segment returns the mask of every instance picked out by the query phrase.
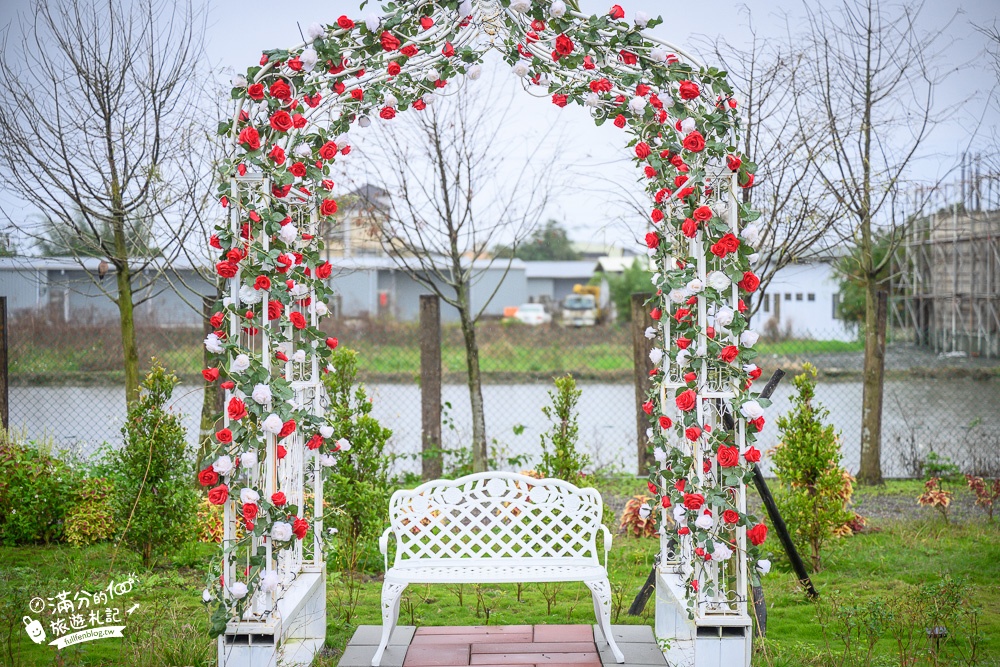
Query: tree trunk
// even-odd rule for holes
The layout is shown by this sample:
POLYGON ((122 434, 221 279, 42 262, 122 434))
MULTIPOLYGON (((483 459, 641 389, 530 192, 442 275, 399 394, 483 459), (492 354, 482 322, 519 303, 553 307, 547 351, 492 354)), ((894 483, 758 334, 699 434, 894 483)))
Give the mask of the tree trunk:
POLYGON ((140 382, 139 375, 139 363, 137 343, 134 320, 134 306, 130 270, 126 261, 122 266, 118 267, 116 274, 118 293, 118 304, 125 376, 126 402, 130 403, 138 398, 140 382))
POLYGON ((465 345, 468 376, 468 384, 472 414, 473 434, 472 451, 474 472, 485 472, 488 468, 488 451, 486 439, 478 344, 476 338, 475 325, 469 317, 468 311, 460 310, 460 316, 465 345))
POLYGON ((868 276, 866 288, 865 333, 865 347, 863 380, 861 457, 860 468, 857 478, 862 484, 875 485, 883 483, 881 464, 881 426, 884 383, 884 363, 887 310, 887 292, 879 287, 874 276, 868 276))

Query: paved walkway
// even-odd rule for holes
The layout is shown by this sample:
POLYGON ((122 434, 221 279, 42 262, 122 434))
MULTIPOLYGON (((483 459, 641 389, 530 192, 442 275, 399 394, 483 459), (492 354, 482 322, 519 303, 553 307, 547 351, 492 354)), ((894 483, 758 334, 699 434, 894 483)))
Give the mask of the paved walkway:
MULTIPOLYGON (((591 625, 519 625, 515 626, 436 626, 428 627, 398 626, 382 659, 381 667, 435 667, 456 666, 497 667, 513 665, 517 667, 601 667, 617 664, 599 630, 591 625)), ((625 655, 626 661, 622 667, 666 666, 666 662, 648 626, 612 626, 616 641, 625 655)), ((346 648, 338 667, 369 667, 381 632, 381 626, 360 626, 346 648)))

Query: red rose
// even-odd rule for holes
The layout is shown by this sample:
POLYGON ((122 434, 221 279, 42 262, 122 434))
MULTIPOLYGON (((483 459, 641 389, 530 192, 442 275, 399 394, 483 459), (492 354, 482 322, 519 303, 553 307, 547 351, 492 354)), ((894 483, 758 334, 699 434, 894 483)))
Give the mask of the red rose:
POLYGON ((699 427, 694 426, 688 427, 685 431, 685 437, 689 440, 693 442, 697 441, 701 435, 702 431, 699 427))
POLYGON ((396 110, 392 107, 386 106, 381 109, 379 113, 380 118, 386 120, 390 120, 396 117, 396 110))
POLYGON ((290 69, 297 72, 302 70, 303 65, 300 58, 296 56, 287 61, 287 64, 290 69))
POLYGON ((651 219, 654 224, 661 222, 665 217, 663 212, 659 209, 654 209, 651 214, 651 219))
POLYGON ((284 133, 293 128, 293 122, 291 117, 287 111, 281 110, 270 116, 270 125, 275 131, 284 133))
POLYGON ((686 218, 681 226, 681 230, 684 235, 689 238, 693 238, 696 236, 698 229, 698 223, 690 218, 686 218))
POLYGON ((228 497, 228 487, 224 484, 223 484, 210 490, 208 494, 208 499, 211 504, 217 505, 221 505, 227 501, 228 497))
POLYGON ((683 143, 684 148, 692 152, 699 152, 704 150, 706 144, 703 136, 697 131, 693 131, 684 138, 683 143))
POLYGON ((303 128, 307 123, 307 119, 302 115, 297 113, 292 116, 292 122, 294 127, 299 129, 303 128))
POLYGON ((614 125, 619 128, 624 128, 626 124, 626 118, 623 114, 618 114, 614 121, 614 125))
POLYGON ((614 20, 619 20, 625 17, 625 13, 621 6, 617 5, 613 5, 609 11, 609 16, 614 20))
POLYGON ((270 87, 269 92, 272 97, 281 100, 289 100, 291 96, 291 92, 290 88, 286 82, 280 79, 273 82, 270 87))
POLYGON ((217 380, 219 376, 219 372, 218 368, 207 368, 202 371, 203 378, 208 382, 213 382, 217 380))
POLYGON ((635 93, 637 96, 644 97, 650 92, 650 88, 648 85, 640 83, 635 87, 635 93))
POLYGON ((294 533, 299 540, 304 539, 309 527, 308 522, 305 520, 300 518, 296 518, 293 523, 292 529, 294 533))
POLYGON ((247 412, 245 404, 240 398, 232 397, 228 405, 228 416, 233 420, 239 420, 246 416, 247 412))
POLYGON ((242 506, 242 515, 245 521, 251 522, 257 517, 258 513, 258 506, 253 503, 244 503, 242 506))
POLYGON ((220 311, 215 313, 210 317, 209 322, 213 329, 220 329, 224 321, 225 317, 224 313, 220 311))
POLYGON ((681 98, 685 100, 690 100, 699 96, 700 92, 699 88, 697 84, 688 80, 680 81, 679 91, 681 98))
POLYGON ((402 48, 401 51, 402 54, 409 58, 414 56, 418 54, 418 49, 415 45, 411 44, 402 48))
POLYGON ((732 509, 728 509, 723 512, 722 518, 725 523, 736 524, 739 520, 739 513, 732 509))
POLYGON ((276 144, 268 154, 269 157, 274 161, 276 165, 280 165, 284 163, 286 159, 285 151, 279 146, 276 144))
POLYGON ((314 434, 307 442, 307 448, 311 450, 315 450, 320 448, 324 444, 324 440, 322 436, 318 434, 314 434))
POLYGON ((627 65, 633 65, 637 64, 638 57, 635 54, 625 50, 621 50, 619 54, 622 62, 627 65))
POLYGON ((221 243, 218 236, 214 234, 210 236, 209 243, 210 246, 217 249, 221 249, 221 243))
POLYGON ((449 42, 446 43, 442 50, 442 55, 449 58, 454 56, 455 53, 453 45, 449 42))
POLYGON ((238 264, 228 260, 217 263, 216 268, 218 274, 224 278, 233 278, 238 271, 238 264))
POLYGON ((241 145, 245 145, 250 151, 257 151, 260 147, 260 140, 258 131, 253 127, 246 127, 238 134, 238 141, 241 145))
POLYGON ((271 499, 272 504, 276 506, 280 507, 286 504, 287 500, 285 494, 279 491, 272 494, 271 499))
POLYGON ((574 43, 569 37, 564 34, 561 34, 556 37, 555 48, 556 52, 563 56, 570 55, 574 48, 574 43))
POLYGON ((754 447, 755 446, 750 446, 744 454, 744 459, 748 462, 752 463, 756 463, 760 461, 761 457, 761 452, 754 447))
POLYGON ((732 171, 737 171, 740 167, 742 163, 740 158, 735 155, 729 155, 727 158, 727 164, 728 168, 732 171))
POLYGON ((338 18, 337 23, 338 27, 345 30, 350 30, 355 27, 355 23, 345 15, 338 18))
POLYGON ((223 428, 215 434, 217 439, 220 443, 228 443, 232 442, 233 438, 231 430, 227 428, 223 428))
POLYGON ((412 108, 419 111, 426 109, 426 103, 421 99, 417 99, 412 103, 412 108))
POLYGON ((331 199, 324 199, 321 204, 320 211, 321 215, 326 216, 331 216, 335 214, 338 210, 338 206, 335 200, 331 199))
POLYGON ((661 506, 665 509, 666 509, 672 506, 671 505, 670 499, 668 496, 664 495, 661 499, 661 506))
POLYGON ((754 426, 757 432, 761 432, 763 429, 765 424, 765 420, 763 416, 754 419, 749 422, 754 426))
POLYGON ((746 179, 742 180, 738 179, 738 183, 740 187, 745 189, 749 188, 753 185, 754 181, 754 174, 748 174, 746 179))
POLYGON ((199 472, 198 479, 201 486, 211 486, 218 483, 219 479, 219 476, 210 465, 199 472))
POLYGON ((650 316, 652 320, 658 321, 662 318, 662 310, 658 307, 650 311, 650 316))
POLYGON ((753 545, 758 546, 765 541, 767 534, 767 528, 765 524, 761 523, 756 525, 747 531, 747 536, 753 545))
POLYGON ((736 236, 731 233, 727 233, 718 241, 730 252, 736 252, 739 248, 740 242, 736 236))
POLYGON ((683 336, 679 336, 675 341, 678 348, 683 349, 687 349, 691 343, 692 340, 683 336))
POLYGON ((695 408, 697 395, 695 391, 691 389, 687 389, 676 397, 675 403, 682 412, 687 412, 692 410, 695 408))
POLYGON ((295 176, 300 178, 305 176, 307 172, 306 166, 301 162, 295 162, 289 167, 289 171, 295 176))
POLYGON ((644 172, 647 177, 651 179, 657 177, 657 172, 655 168, 649 165, 644 168, 644 172))
POLYGON ((701 508, 704 503, 705 499, 702 494, 692 493, 686 493, 683 497, 683 503, 685 507, 690 510, 697 510, 701 508))
POLYGON ((332 273, 332 266, 329 262, 325 262, 316 267, 316 277, 322 279, 329 278, 332 273))
POLYGON ((702 222, 710 220, 714 216, 712 209, 706 205, 702 205, 695 209, 692 214, 693 219, 697 221, 702 222))
POLYGON ((597 93, 604 93, 612 91, 612 84, 608 78, 601 78, 600 79, 592 80, 589 84, 591 91, 597 93))
POLYGON ((690 384, 694 382, 697 377, 697 373, 692 371, 687 373, 683 377, 685 382, 690 384))
POLYGON ((674 318, 676 322, 680 323, 683 321, 688 320, 691 313, 690 309, 684 308, 678 308, 674 314, 674 318))
POLYGON ((389 76, 395 76, 399 74, 401 70, 401 66, 396 62, 392 60, 387 67, 387 72, 389 76))
POLYGON ((658 493, 658 489, 656 485, 651 481, 647 481, 647 489, 654 495, 658 493))
POLYGON ((647 158, 651 154, 651 150, 648 144, 644 142, 639 142, 635 147, 635 152, 637 156, 641 159, 647 158))
POLYGON ((647 401, 643 403, 641 407, 644 413, 648 415, 652 413, 654 406, 653 402, 651 400, 647 400, 647 401))
POLYGON ((731 363, 735 360, 739 353, 738 347, 734 345, 730 345, 723 348, 720 353, 720 359, 727 363, 731 363))
POLYGON ((320 146, 319 154, 323 159, 328 160, 333 159, 336 155, 338 151, 338 147, 336 143, 329 141, 320 146))
POLYGON ((257 290, 269 290, 271 286, 271 282, 269 277, 261 275, 257 277, 254 284, 254 288, 257 290))
POLYGON ((280 301, 272 300, 268 302, 267 310, 268 316, 268 320, 272 320, 279 319, 283 312, 283 306, 280 301))
POLYGON ((718 450, 717 459, 721 467, 733 467, 739 465, 739 451, 737 447, 733 446, 721 445, 718 450))
POLYGON ((278 435, 279 438, 284 438, 290 435, 294 432, 296 428, 296 424, 295 420, 287 420, 283 425, 281 430, 278 435))
POLYGON ((304 329, 307 325, 306 321, 302 313, 295 311, 297 312, 292 312, 289 316, 290 321, 296 329, 304 329))
POLYGON ((230 380, 231 381, 226 381, 220 384, 220 387, 224 390, 231 390, 235 388, 235 384, 234 382, 230 380))
POLYGON ((682 478, 674 482, 674 487, 678 492, 683 493, 685 488, 686 483, 686 479, 682 478))
POLYGON ((259 101, 263 99, 264 95, 264 88, 263 84, 259 83, 255 83, 248 86, 247 91, 248 96, 255 101, 259 101))
POLYGON ((383 49, 388 52, 393 51, 399 48, 401 43, 399 39, 386 30, 380 35, 380 41, 383 49))
POLYGON ((326 343, 328 348, 332 350, 337 348, 339 342, 337 338, 331 337, 326 339, 326 343))
POLYGON ((553 94, 552 99, 553 104, 562 108, 566 106, 568 102, 567 96, 563 94, 553 94))
POLYGON ((315 96, 305 95, 303 97, 304 101, 312 108, 314 108, 318 106, 322 99, 322 94, 316 94, 315 96))
POLYGON ((738 286, 745 291, 749 292, 753 292, 760 286, 760 280, 755 274, 750 271, 744 273, 742 280, 738 281, 738 286))
POLYGON ((657 248, 660 242, 660 236, 654 232, 648 232, 645 237, 645 241, 648 248, 653 249, 657 248))
POLYGON ((280 460, 286 457, 287 453, 287 449, 281 445, 276 446, 276 459, 280 460))
POLYGON ((661 415, 658 421, 661 429, 667 429, 671 427, 672 423, 671 419, 667 416, 661 415))

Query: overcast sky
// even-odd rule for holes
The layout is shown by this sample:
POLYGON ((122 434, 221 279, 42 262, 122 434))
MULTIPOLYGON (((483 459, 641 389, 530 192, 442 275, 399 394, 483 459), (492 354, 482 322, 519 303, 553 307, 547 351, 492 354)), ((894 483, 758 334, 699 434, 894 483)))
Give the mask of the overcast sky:
MULTIPOLYGON (((612 127, 596 128, 583 109, 570 107, 560 111, 546 99, 540 100, 521 94, 513 111, 497 121, 505 124, 503 132, 510 144, 538 148, 537 159, 548 161, 555 150, 564 164, 582 163, 590 174, 605 185, 598 187, 591 181, 559 198, 549 209, 549 216, 566 221, 574 239, 623 243, 636 236, 645 222, 628 213, 608 192, 636 187, 636 174, 624 159, 627 155, 612 127), (555 123, 564 139, 556 146, 543 136, 555 123)), ((985 40, 973 27, 994 24, 1000 14, 1000 3, 995 0, 942 0, 926 3, 921 16, 922 27, 929 30, 946 23, 957 9, 962 13, 948 28, 947 56, 940 65, 946 68, 965 63, 972 64, 954 73, 936 95, 941 102, 973 96, 973 102, 937 131, 927 146, 916 177, 934 178, 957 161, 956 153, 967 143, 968 131, 982 115, 988 90, 996 81, 982 57, 985 40)), ((356 2, 301 0, 294 2, 211 0, 205 56, 221 71, 241 71, 258 60, 262 49, 295 45, 302 41, 297 23, 304 27, 313 22, 332 22, 343 13, 359 19, 379 3, 373 2, 362 12, 356 2)), ((736 46, 748 43, 747 14, 748 10, 761 37, 783 38, 789 25, 793 31, 803 23, 803 0, 774 0, 670 2, 643 0, 621 2, 629 17, 637 10, 664 16, 666 22, 654 30, 658 37, 692 50, 721 34, 736 46)), ((0 25, 8 25, 27 12, 30 0, 0 0, 0 25)), ((584 12, 604 13, 611 4, 609 0, 580 0, 584 12)), ((1000 126, 995 110, 986 115, 983 132, 988 135, 1000 126)), ((503 64, 504 71, 494 85, 518 86, 503 64)), ((361 147, 364 143, 363 131, 378 131, 376 126, 367 130, 356 130, 351 140, 361 147)), ((522 151, 513 152, 511 162, 523 163, 522 151)), ((497 92, 486 89, 479 94, 495 96, 497 92)), ((4 193, 4 201, 10 201, 10 193, 4 193)))

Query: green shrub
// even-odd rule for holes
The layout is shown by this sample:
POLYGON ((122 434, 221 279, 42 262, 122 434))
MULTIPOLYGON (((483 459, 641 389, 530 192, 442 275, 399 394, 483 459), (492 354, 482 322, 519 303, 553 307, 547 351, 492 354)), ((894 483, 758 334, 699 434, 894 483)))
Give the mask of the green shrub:
POLYGON ((332 357, 333 371, 323 378, 330 402, 327 419, 336 440, 346 439, 350 444, 349 450, 339 452, 336 464, 328 470, 326 480, 335 495, 337 505, 341 510, 331 522, 339 534, 335 555, 337 566, 342 570, 380 570, 382 561, 377 542, 383 529, 392 488, 389 482, 391 459, 385 452, 386 443, 392 433, 371 416, 372 404, 363 385, 354 386, 357 378, 357 352, 339 347, 332 357))
POLYGON ((73 495, 73 501, 65 516, 65 536, 68 543, 77 546, 83 546, 110 539, 114 534, 114 524, 112 500, 113 486, 108 480, 100 477, 91 477, 81 481, 73 495))
POLYGON ((555 379, 555 391, 548 392, 552 404, 542 408, 543 413, 553 424, 541 437, 542 457, 537 471, 545 477, 553 477, 577 484, 584 468, 590 464, 589 457, 577 451, 577 443, 579 435, 577 403, 581 394, 572 375, 568 375, 555 379))
POLYGON ((72 502, 79 475, 66 463, 42 451, 36 443, 30 443, 0 428, 0 509, 0 542, 9 546, 56 542, 63 538, 66 513, 72 502))
POLYGON ((194 530, 194 519, 198 498, 190 483, 194 467, 189 456, 180 414, 168 411, 165 407, 177 382, 176 376, 169 374, 154 358, 152 367, 142 384, 140 397, 129 406, 126 424, 122 429, 125 445, 119 450, 111 453, 106 467, 112 478, 114 490, 112 498, 115 526, 124 543, 141 554, 145 566, 151 566, 154 556, 191 538, 194 530))
POLYGON ((822 407, 814 404, 816 368, 805 363, 804 372, 792 380, 798 394, 792 398, 793 410, 777 419, 780 440, 771 459, 780 485, 776 499, 782 515, 789 526, 797 548, 810 553, 813 573, 822 568, 821 551, 823 543, 833 534, 834 530, 849 522, 854 516, 845 509, 852 491, 851 478, 841 466, 841 455, 838 438, 832 425, 824 424, 829 412, 822 407))

